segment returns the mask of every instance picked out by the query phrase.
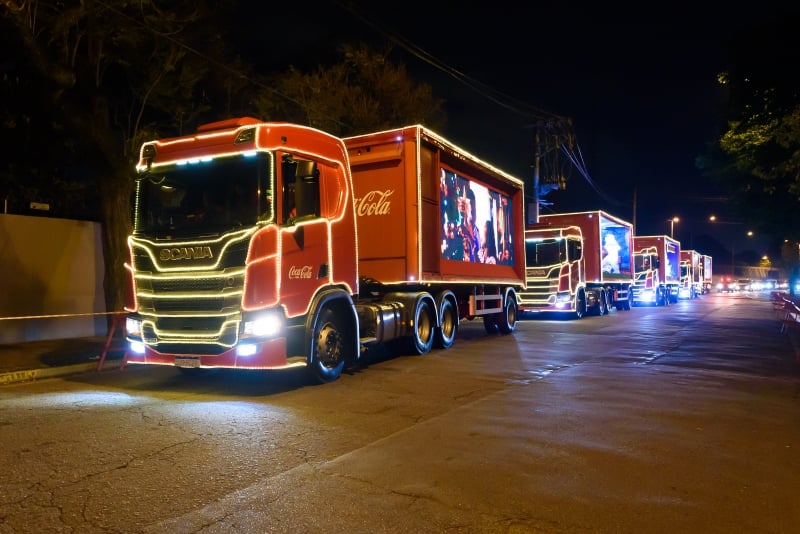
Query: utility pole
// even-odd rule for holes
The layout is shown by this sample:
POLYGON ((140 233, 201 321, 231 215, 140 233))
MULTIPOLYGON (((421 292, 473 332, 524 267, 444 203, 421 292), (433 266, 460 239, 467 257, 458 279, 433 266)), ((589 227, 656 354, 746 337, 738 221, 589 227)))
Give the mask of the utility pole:
POLYGON ((533 179, 534 201, 528 205, 528 215, 527 220, 528 224, 535 224, 539 222, 539 200, 541 155, 540 136, 540 129, 541 121, 538 122, 534 136, 534 154, 533 179))
MULTIPOLYGON (((543 196, 552 190, 565 188, 567 179, 564 175, 560 159, 560 152, 572 151, 574 136, 570 119, 563 117, 553 116, 552 118, 537 120, 534 126, 534 160, 532 165, 533 169, 533 200, 529 202, 527 207, 526 224, 531 225, 539 222, 540 208, 543 196)), ((568 158, 572 157, 571 153, 568 158)))

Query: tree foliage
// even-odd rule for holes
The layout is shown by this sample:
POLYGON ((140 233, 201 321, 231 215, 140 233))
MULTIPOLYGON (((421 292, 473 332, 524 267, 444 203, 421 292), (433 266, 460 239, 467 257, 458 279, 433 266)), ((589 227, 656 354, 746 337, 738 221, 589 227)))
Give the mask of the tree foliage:
POLYGON ((124 262, 127 257, 126 238, 130 231, 130 198, 133 186, 132 172, 141 140, 155 136, 156 128, 167 124, 174 131, 213 105, 201 82, 209 80, 210 67, 218 51, 224 50, 221 31, 215 31, 213 24, 224 2, 185 1, 173 2, 167 11, 153 1, 95 0, 48 3, 31 0, 4 0, 0 6, 3 31, 11 60, 4 65, 4 92, 11 98, 2 103, 3 137, 16 150, 1 170, 8 196, 23 197, 27 194, 52 197, 55 207, 74 200, 60 195, 58 178, 85 198, 97 197, 91 206, 102 223, 105 264, 104 284, 108 310, 120 310, 124 301, 124 262), (38 191, 20 191, 20 184, 33 184, 38 191))
POLYGON ((718 79, 726 94, 726 126, 707 154, 698 159, 698 166, 725 187, 732 205, 744 220, 754 225, 762 232, 773 236, 775 241, 800 240, 800 92, 793 66, 800 63, 800 50, 794 36, 798 18, 785 16, 774 22, 735 36, 729 47, 730 57, 727 71, 719 75, 718 79))
POLYGON ((49 4, 38 0, 0 0, 0 40, 4 56, 0 64, 0 138, 8 155, 0 165, 0 194, 23 214, 25 203, 33 200, 51 204, 51 215, 96 220, 102 222, 105 265, 104 285, 108 310, 121 310, 125 300, 124 263, 127 259, 127 237, 131 231, 130 208, 134 166, 143 140, 189 133, 199 124, 236 116, 250 115, 314 126, 339 136, 419 122, 435 128, 442 126, 444 114, 429 85, 413 83, 403 66, 390 64, 386 54, 371 53, 364 47, 346 47, 341 63, 320 67, 308 74, 294 70, 258 79, 248 55, 227 46, 235 17, 236 0, 176 0, 168 5, 152 0, 67 0, 49 4))
POLYGON ((260 116, 272 120, 282 120, 309 125, 338 136, 350 136, 419 123, 434 129, 441 129, 444 125, 443 101, 434 97, 431 86, 414 82, 409 76, 404 66, 391 63, 388 58, 390 51, 376 52, 362 44, 355 46, 347 45, 343 46, 341 62, 330 66, 319 66, 313 72, 305 73, 291 66, 285 72, 276 74, 263 83, 268 89, 260 91, 254 103, 260 116))

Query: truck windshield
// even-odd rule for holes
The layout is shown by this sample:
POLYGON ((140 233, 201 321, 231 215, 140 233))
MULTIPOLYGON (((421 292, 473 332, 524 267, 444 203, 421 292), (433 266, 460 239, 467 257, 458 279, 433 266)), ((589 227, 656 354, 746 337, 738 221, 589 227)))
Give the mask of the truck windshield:
POLYGON ((546 266, 558 264, 566 260, 566 241, 562 239, 559 240, 531 241, 526 241, 526 262, 527 266, 546 266))
POLYGON ((634 269, 635 273, 639 273, 648 271, 652 269, 651 264, 652 264, 650 255, 642 255, 638 254, 634 256, 634 269))
POLYGON ((137 178, 134 224, 134 235, 158 238, 181 238, 211 236, 273 220, 272 154, 261 154, 256 157, 236 156, 189 164, 160 167, 153 171, 141 173, 137 178))

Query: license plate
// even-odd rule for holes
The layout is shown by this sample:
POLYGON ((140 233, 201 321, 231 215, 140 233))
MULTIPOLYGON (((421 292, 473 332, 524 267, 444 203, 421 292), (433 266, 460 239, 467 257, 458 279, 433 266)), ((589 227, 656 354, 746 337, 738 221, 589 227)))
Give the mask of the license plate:
POLYGON ((193 357, 176 357, 174 362, 175 366, 179 367, 190 368, 200 368, 200 359, 193 357))

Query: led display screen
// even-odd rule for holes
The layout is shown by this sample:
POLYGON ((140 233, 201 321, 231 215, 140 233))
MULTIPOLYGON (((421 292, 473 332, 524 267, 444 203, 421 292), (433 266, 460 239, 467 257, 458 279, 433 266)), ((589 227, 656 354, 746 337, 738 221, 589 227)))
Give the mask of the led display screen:
POLYGON ((440 175, 440 209, 441 257, 446 260, 477 263, 514 265, 513 223, 511 198, 501 193, 494 191, 479 183, 442 168, 440 175))
POLYGON ((679 281, 679 276, 680 261, 679 258, 679 249, 675 243, 666 243, 666 257, 665 272, 666 280, 671 281, 679 281))
POLYGON ((600 221, 601 239, 601 270, 605 279, 617 279, 626 280, 632 278, 633 270, 631 248, 631 232, 629 227, 621 225, 605 217, 601 217, 600 221))

